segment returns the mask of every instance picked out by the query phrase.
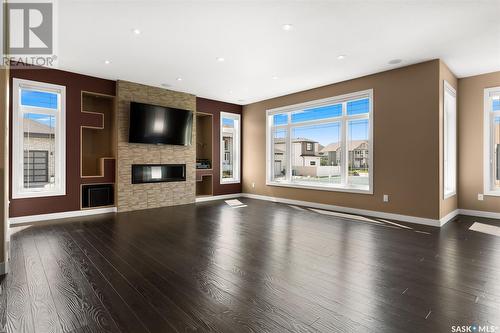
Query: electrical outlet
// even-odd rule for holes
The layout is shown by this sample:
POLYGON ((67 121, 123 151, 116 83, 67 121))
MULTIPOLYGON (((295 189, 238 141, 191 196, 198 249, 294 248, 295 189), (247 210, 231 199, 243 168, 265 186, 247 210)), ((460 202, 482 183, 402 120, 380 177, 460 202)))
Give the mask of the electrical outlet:
POLYGON ((478 200, 480 201, 484 201, 484 195, 482 194, 478 194, 478 200))
POLYGON ((251 186, 253 187, 251 188, 255 188, 255 182, 252 182, 251 186))
POLYGON ((389 195, 385 194, 383 196, 383 202, 389 202, 389 195))

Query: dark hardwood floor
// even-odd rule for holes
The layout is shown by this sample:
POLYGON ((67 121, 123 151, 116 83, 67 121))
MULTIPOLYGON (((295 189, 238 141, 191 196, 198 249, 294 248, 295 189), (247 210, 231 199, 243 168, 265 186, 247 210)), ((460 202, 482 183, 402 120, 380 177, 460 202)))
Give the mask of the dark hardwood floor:
POLYGON ((242 198, 247 207, 233 208, 220 201, 134 212, 73 219, 60 223, 34 226, 13 234, 11 241, 11 273, 1 281, 0 306, 0 332, 191 332, 451 332, 452 325, 500 325, 500 237, 467 230, 474 221, 500 225, 499 221, 462 217, 440 229, 403 223, 377 220, 354 220, 304 208, 242 198))

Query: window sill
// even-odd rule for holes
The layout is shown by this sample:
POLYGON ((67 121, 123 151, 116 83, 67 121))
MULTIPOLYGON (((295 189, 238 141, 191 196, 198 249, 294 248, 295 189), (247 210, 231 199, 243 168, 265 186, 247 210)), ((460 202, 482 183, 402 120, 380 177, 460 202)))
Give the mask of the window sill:
POLYGON ((455 192, 445 193, 443 196, 443 200, 445 200, 453 197, 456 196, 456 190, 455 192))
POLYGON ((240 180, 221 180, 220 183, 221 185, 228 184, 239 184, 240 182, 240 180))
POLYGON ((39 192, 29 192, 13 193, 12 195, 12 199, 17 199, 38 198, 47 197, 60 196, 65 196, 67 192, 63 191, 51 191, 43 192, 45 191, 41 191, 39 192))
POLYGON ((372 195, 374 191, 367 186, 341 186, 343 185, 328 186, 301 184, 286 182, 275 182, 267 181, 266 184, 268 186, 274 186, 296 188, 301 189, 320 190, 324 191, 341 192, 353 193, 362 194, 367 194, 372 195))
POLYGON ((500 188, 496 190, 488 190, 484 192, 484 195, 487 196, 499 196, 500 198, 500 188))

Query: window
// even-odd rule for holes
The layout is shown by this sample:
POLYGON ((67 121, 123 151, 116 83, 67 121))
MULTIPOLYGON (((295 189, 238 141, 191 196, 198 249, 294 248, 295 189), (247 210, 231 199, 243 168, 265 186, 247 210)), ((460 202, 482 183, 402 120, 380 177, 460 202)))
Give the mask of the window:
POLYGON ((13 79, 13 176, 12 192, 13 198, 39 197, 65 194, 65 87, 25 80, 13 79))
POLYGON ((490 88, 484 90, 484 194, 500 196, 500 87, 490 88))
POLYGON ((274 109, 267 111, 267 184, 269 185, 364 193, 373 193, 373 176, 372 171, 373 149, 372 130, 373 114, 372 89, 351 94, 295 105, 274 109))
POLYGON ((457 118, 456 95, 456 90, 449 84, 445 81, 443 81, 444 86, 443 93, 443 109, 444 111, 443 134, 443 194, 445 199, 455 195, 456 193, 457 167, 457 118))
POLYGON ((221 159, 220 164, 221 166, 220 183, 240 183, 240 115, 238 114, 227 113, 221 112, 221 118, 220 129, 221 141, 220 145, 221 149, 221 159))

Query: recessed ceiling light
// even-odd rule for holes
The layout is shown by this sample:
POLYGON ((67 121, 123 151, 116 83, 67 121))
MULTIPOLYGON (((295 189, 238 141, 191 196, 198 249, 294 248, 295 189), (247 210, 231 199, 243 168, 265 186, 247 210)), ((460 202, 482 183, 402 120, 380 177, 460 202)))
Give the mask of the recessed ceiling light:
POLYGON ((338 55, 337 58, 338 60, 342 60, 346 58, 346 55, 338 55))
POLYGON ((277 80, 280 78, 277 76, 273 76, 272 78, 273 80, 277 80))
POLYGON ((140 35, 141 34, 141 30, 136 28, 131 31, 136 35, 140 35))
POLYGON ((233 94, 233 91, 231 90, 229 90, 229 94, 233 94))
POLYGON ((225 60, 226 59, 222 57, 218 57, 215 59, 219 62, 224 62, 225 60))
POLYGON ((402 59, 393 59, 389 61, 388 64, 393 65, 398 64, 402 62, 402 59))
POLYGON ((282 27, 283 30, 285 31, 289 31, 293 30, 293 25, 291 24, 284 24, 282 27))
POLYGON ((104 64, 109 64, 112 62, 110 60, 106 60, 105 59, 104 64))
POLYGON ((181 77, 177 77, 176 80, 178 81, 182 81, 182 78, 181 77))

